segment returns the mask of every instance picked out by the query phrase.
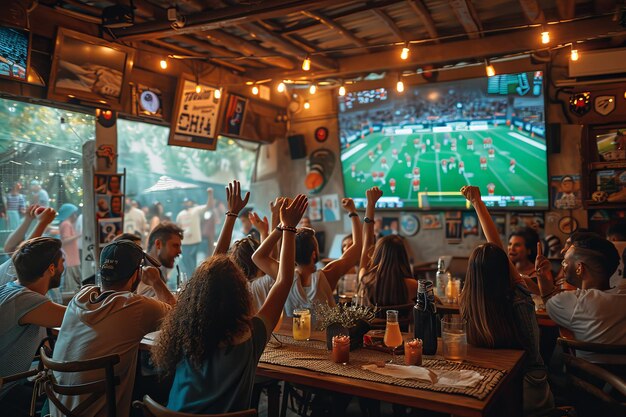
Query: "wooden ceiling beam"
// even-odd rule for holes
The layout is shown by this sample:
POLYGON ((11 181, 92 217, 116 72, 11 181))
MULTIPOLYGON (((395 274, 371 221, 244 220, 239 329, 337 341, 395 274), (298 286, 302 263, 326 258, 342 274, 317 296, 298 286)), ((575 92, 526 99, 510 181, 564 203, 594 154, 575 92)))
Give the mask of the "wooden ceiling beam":
POLYGON ((296 68, 295 64, 289 59, 272 50, 262 47, 254 43, 233 35, 221 30, 206 31, 204 34, 209 40, 220 43, 229 49, 239 52, 245 56, 257 59, 266 64, 272 66, 289 70, 296 68))
POLYGON ((541 7, 537 0, 519 0, 519 3, 526 18, 528 22, 533 24, 538 23, 545 23, 545 16, 541 7))
POLYGON ((171 51, 177 54, 195 57, 199 59, 204 58, 209 62, 234 70, 241 73, 246 73, 246 68, 221 59, 208 57, 205 55, 189 49, 181 47, 177 45, 167 42, 159 40, 152 40, 148 42, 162 49, 171 51))
MULTIPOLYGON (((408 60, 401 60, 396 49, 353 56, 338 59, 339 65, 339 71, 329 71, 324 74, 316 74, 315 78, 319 79, 323 77, 347 77, 356 74, 365 74, 375 72, 415 69, 428 64, 438 64, 462 62, 475 62, 483 57, 496 57, 516 53, 532 51, 537 49, 536 28, 527 28, 508 33, 488 36, 483 38, 436 44, 431 43, 419 45, 419 53, 411 54, 408 60)), ((551 26, 551 37, 553 45, 566 44, 581 39, 590 38, 625 31, 618 22, 614 22, 611 16, 601 16, 590 19, 563 23, 551 26)), ((275 71, 254 72, 254 76, 258 78, 282 78, 298 79, 298 77, 307 77, 301 71, 283 72, 279 74, 275 71)), ((499 66, 496 62, 496 71, 499 66)))
POLYGON ((425 5, 422 0, 407 0, 407 3, 413 11, 418 17, 421 21, 429 35, 433 39, 437 39, 439 35, 434 21, 429 11, 425 5))
MULTIPOLYGON (((243 30, 250 33, 255 38, 267 43, 278 50, 285 54, 292 56, 300 61, 304 60, 309 53, 301 49, 283 37, 275 34, 264 27, 257 23, 245 23, 238 26, 243 30)), ((338 68, 336 61, 329 59, 323 56, 315 56, 312 60, 312 64, 325 70, 338 68)))
POLYGON ((556 3, 559 16, 561 20, 566 20, 573 19, 575 15, 575 9, 576 5, 575 0, 556 0, 556 3))
POLYGON ((449 3, 457 19, 464 29, 470 39, 476 39, 481 37, 482 25, 470 0, 449 0, 449 3))
POLYGON ((384 24, 395 37, 399 41, 404 41, 405 37, 401 30, 391 18, 390 16, 386 14, 383 10, 379 9, 372 9, 372 11, 384 24))
POLYGON ((325 15, 320 12, 308 11, 301 11, 302 14, 308 17, 316 20, 350 41, 354 44, 361 47, 366 48, 369 46, 366 41, 358 37, 351 32, 340 24, 336 22, 331 18, 325 15))
POLYGON ((114 33, 117 38, 125 41, 149 39, 156 39, 176 35, 186 34, 218 29, 248 22, 282 16, 311 8, 321 8, 331 5, 335 6, 339 4, 348 3, 354 0, 268 0, 251 5, 242 5, 206 11, 185 16, 185 26, 177 29, 171 28, 171 22, 162 19, 134 25, 128 28, 115 29, 114 33))

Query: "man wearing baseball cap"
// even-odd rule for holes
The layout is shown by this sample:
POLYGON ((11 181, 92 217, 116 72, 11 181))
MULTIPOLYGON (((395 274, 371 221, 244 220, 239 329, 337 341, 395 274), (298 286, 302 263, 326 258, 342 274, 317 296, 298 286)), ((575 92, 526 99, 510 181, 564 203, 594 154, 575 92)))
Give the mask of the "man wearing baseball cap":
MULTIPOLYGON (((102 287, 87 286, 80 290, 70 302, 61 327, 53 358, 58 361, 86 360, 112 354, 120 354, 120 363, 115 366, 115 373, 121 379, 116 389, 117 416, 127 417, 130 411, 132 394, 135 378, 138 347, 143 336, 157 329, 160 323, 176 301, 161 279, 157 268, 151 266, 145 267, 147 256, 137 244, 127 240, 119 240, 111 243, 102 249, 100 257, 100 272, 102 287), (149 298, 133 293, 140 282, 150 286, 154 289, 157 298, 149 298)), ((75 385, 98 380, 102 375, 91 375, 84 373, 70 373, 54 374, 59 384, 75 385)), ((80 414, 98 417, 106 415, 105 397, 103 396, 80 414)), ((67 407, 71 409, 85 399, 81 396, 59 396, 60 401, 67 407)), ((51 415, 55 417, 63 415, 51 403, 51 415)))

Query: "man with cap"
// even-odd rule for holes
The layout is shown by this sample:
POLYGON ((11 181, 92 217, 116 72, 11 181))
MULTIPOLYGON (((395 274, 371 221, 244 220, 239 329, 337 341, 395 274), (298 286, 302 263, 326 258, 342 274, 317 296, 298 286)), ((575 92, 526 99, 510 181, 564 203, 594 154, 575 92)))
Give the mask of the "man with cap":
MULTIPOLYGON (((64 267, 64 261, 60 240, 52 238, 37 237, 22 243, 13 254, 12 260, 17 276, 17 281, 8 282, 0 287, 0 361, 0 378, 27 371, 30 367, 35 353, 41 341, 46 335, 45 328, 59 326, 62 322, 66 307, 53 302, 45 296, 48 291, 59 286, 64 267)), ((28 415, 32 389, 20 381, 13 383, 5 383, 0 389, 0 408, 3 416, 17 416, 28 415)))
POLYGON ((33 180, 30 182, 31 200, 31 204, 37 204, 43 207, 49 207, 49 196, 46 190, 41 187, 41 182, 37 180, 33 180))
POLYGON ((80 263, 79 240, 82 236, 76 230, 76 226, 78 215, 78 207, 70 203, 66 203, 61 206, 57 215, 57 219, 59 223, 59 228, 60 236, 65 254, 65 272, 63 286, 63 291, 68 292, 73 292, 80 288, 81 282, 81 268, 80 263))
MULTIPOLYGON (((100 274, 103 287, 87 286, 81 289, 69 304, 59 334, 53 357, 56 361, 67 361, 86 360, 112 354, 120 354, 120 363, 115 366, 115 374, 121 379, 116 391, 117 417, 129 417, 132 394, 135 378, 138 348, 143 336, 157 329, 161 321, 169 311, 176 301, 161 279, 157 268, 143 265, 147 262, 157 262, 144 253, 140 247, 131 241, 119 240, 111 243, 103 248, 100 257, 100 274), (140 282, 153 287, 156 294, 156 299, 146 297, 133 293, 140 282)), ((91 375, 84 373, 56 373, 57 383, 75 385, 100 379, 102 375, 91 375)), ((86 410, 82 410, 81 415, 96 417, 106 416, 104 395, 86 410)), ((71 409, 84 400, 86 396, 59 396, 59 400, 67 407, 71 409)), ((59 417, 63 414, 51 404, 51 417, 59 417)))

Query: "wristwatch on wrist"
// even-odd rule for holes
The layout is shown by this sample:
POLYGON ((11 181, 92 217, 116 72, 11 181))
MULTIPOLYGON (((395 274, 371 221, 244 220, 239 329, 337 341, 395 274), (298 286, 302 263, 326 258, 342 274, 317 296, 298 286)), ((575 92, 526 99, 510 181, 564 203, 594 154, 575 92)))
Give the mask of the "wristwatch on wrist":
POLYGON ((366 223, 373 223, 374 221, 368 217, 364 217, 363 221, 366 223))

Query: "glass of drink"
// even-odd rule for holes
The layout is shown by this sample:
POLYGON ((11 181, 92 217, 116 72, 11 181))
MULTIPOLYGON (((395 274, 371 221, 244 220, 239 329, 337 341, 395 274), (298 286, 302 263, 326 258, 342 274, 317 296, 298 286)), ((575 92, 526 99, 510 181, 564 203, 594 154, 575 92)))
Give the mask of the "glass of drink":
POLYGON ((385 346, 391 348, 392 356, 392 361, 389 363, 395 363, 395 349, 400 346, 403 342, 402 333, 401 335, 398 319, 398 310, 387 310, 386 315, 386 327, 384 337, 384 342, 385 346))
POLYGON ((467 355, 466 321, 459 317, 447 316, 442 319, 441 324, 442 335, 443 355, 445 359, 453 361, 463 361, 467 355))
POLYGON ((405 365, 409 366, 411 365, 422 366, 422 340, 418 339, 412 339, 406 341, 404 345, 405 365))
POLYGON ((296 340, 309 340, 311 333, 311 315, 309 309, 294 309, 293 314, 293 338, 296 340))
POLYGON ((346 365, 349 361, 350 343, 350 336, 346 335, 337 335, 332 337, 332 352, 331 354, 333 362, 346 365))

